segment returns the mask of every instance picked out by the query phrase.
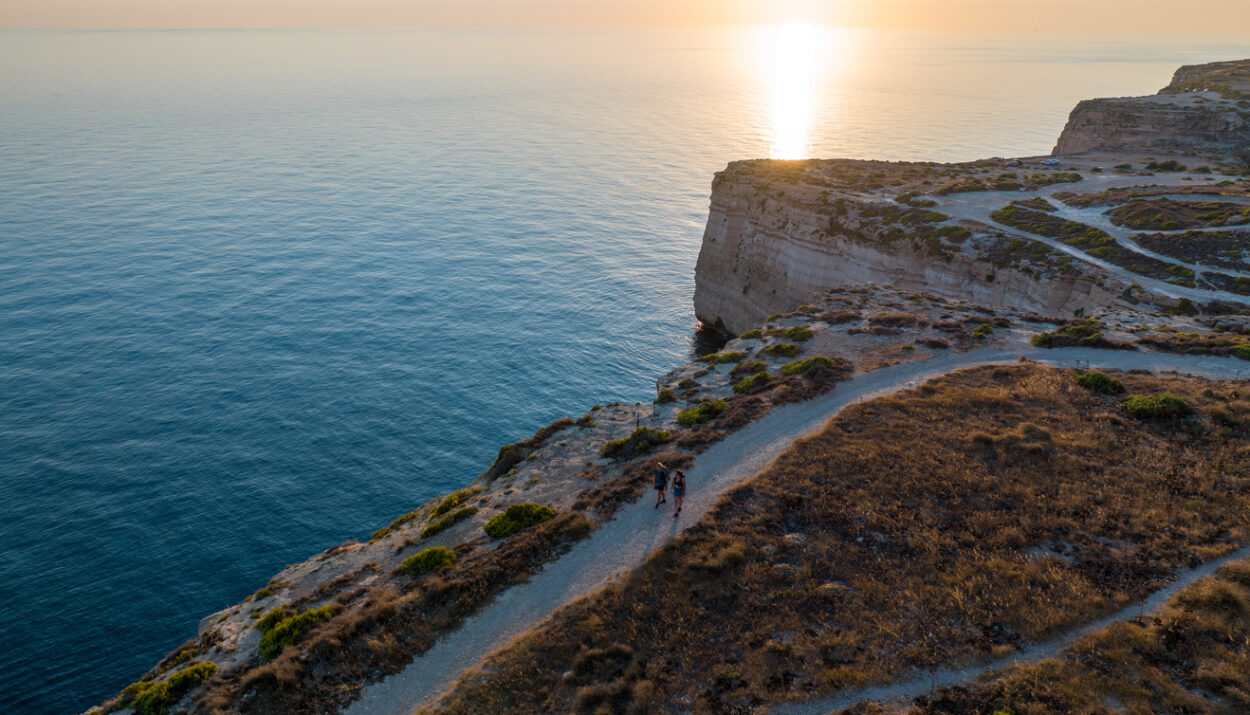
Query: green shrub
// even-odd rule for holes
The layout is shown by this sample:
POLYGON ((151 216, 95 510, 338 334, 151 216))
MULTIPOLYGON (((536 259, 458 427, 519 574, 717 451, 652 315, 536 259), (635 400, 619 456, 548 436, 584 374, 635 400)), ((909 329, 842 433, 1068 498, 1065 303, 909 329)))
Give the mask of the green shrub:
POLYGON ((987 323, 982 323, 975 328, 972 333, 974 337, 984 339, 993 334, 994 330, 992 326, 987 323))
POLYGON ((451 513, 438 518, 432 521, 424 528, 420 534, 421 539, 429 538, 476 514, 478 510, 477 507, 468 506, 470 507, 463 507, 451 513))
POLYGON ((445 497, 431 512, 431 517, 438 517, 458 507, 470 498, 484 491, 479 487, 472 487, 459 490, 452 493, 445 497))
POLYGON ((550 507, 531 503, 521 503, 509 506, 505 511, 491 518, 484 527, 487 534, 494 538, 504 538, 527 528, 543 522, 555 516, 556 510, 550 507))
POLYGON ((763 336, 761 330, 757 329, 754 329, 746 331, 739 336, 742 339, 759 339, 763 336))
POLYGON ((700 356, 695 359, 696 362, 711 363, 717 362, 718 356, 716 353, 706 354, 707 355, 700 356))
POLYGON ((802 342, 811 339, 814 335, 808 326, 795 326, 779 333, 783 336, 796 342, 802 342))
POLYGON ((1125 398, 1121 403, 1122 408, 1135 417, 1143 419, 1158 418, 1177 418, 1186 416, 1192 413, 1192 407, 1183 399, 1170 393, 1163 393, 1156 395, 1136 395, 1125 398))
POLYGON ((401 563, 399 570, 411 576, 418 576, 454 564, 458 558, 455 552, 445 546, 434 546, 426 548, 415 554, 408 557, 401 563))
POLYGON ((630 457, 648 452, 655 446, 670 441, 672 436, 669 432, 657 430, 647 427, 639 427, 628 437, 606 443, 600 450, 601 457, 630 457))
POLYGON ((744 376, 752 375, 761 372, 766 371, 767 367, 764 362, 756 361, 750 362, 743 362, 736 365, 730 372, 730 377, 736 380, 740 379, 744 376))
POLYGON ((1092 391, 1110 395, 1124 394, 1125 388, 1120 381, 1101 372, 1092 371, 1078 374, 1073 378, 1077 384, 1092 391))
POLYGON ((211 662, 202 661, 194 663, 175 673, 167 681, 142 680, 127 686, 122 692, 122 703, 134 709, 136 715, 165 715, 171 706, 179 700, 188 692, 197 687, 216 672, 218 666, 211 662))
POLYGON ((694 407, 679 411, 677 418, 679 423, 686 426, 691 426, 709 421, 718 415, 728 407, 728 403, 723 400, 716 400, 702 403, 694 407))
POLYGON ((1250 345, 1243 345, 1235 346, 1232 350, 1232 354, 1239 359, 1250 361, 1250 345))
POLYGON ((734 392, 741 394, 749 394, 755 392, 764 388, 770 380, 770 375, 766 372, 760 372, 733 385, 734 392))
POLYGON ((1182 297, 1178 301, 1177 306, 1164 312, 1174 315, 1192 315, 1196 314, 1196 309, 1191 299, 1182 297))
POLYGON ((839 366, 834 361, 827 357, 823 356, 815 356, 781 365, 780 372, 785 375, 797 375, 806 373, 809 370, 816 367, 831 369, 835 369, 839 366))
POLYGON ((736 363, 742 361, 746 356, 746 352, 736 351, 729 351, 731 352, 720 353, 718 356, 717 362, 722 364, 727 363, 736 363))
POLYGON ((655 404, 667 404, 675 401, 676 396, 673 390, 668 388, 666 388, 659 391, 657 398, 654 401, 655 404))
POLYGON ((797 345, 790 343, 779 343, 764 349, 764 353, 770 355, 788 357, 794 357, 799 354, 800 349, 797 345))
POLYGON ((307 610, 283 619, 271 628, 265 631, 260 641, 259 652, 262 658, 270 660, 277 656, 287 647, 295 643, 306 633, 319 623, 330 620, 332 612, 329 606, 324 606, 319 608, 307 610))
POLYGON ((267 613, 254 624, 254 628, 263 632, 270 630, 279 622, 293 615, 285 606, 279 605, 267 613))

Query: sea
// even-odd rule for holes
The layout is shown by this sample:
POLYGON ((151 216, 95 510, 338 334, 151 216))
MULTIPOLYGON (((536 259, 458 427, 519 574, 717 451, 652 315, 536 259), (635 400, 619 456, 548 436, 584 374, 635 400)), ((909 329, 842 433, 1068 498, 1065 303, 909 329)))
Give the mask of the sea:
POLYGON ((372 530, 481 474, 501 444, 526 437, 556 417, 582 415, 595 403, 650 401, 657 377, 715 343, 692 314, 693 277, 713 174, 734 159, 811 156, 948 161, 1048 153, 1078 99, 1156 92, 1180 64, 1247 57, 1244 38, 1019 33, 972 34, 787 26, 763 28, 673 29, 403 29, 159 31, 0 31, 0 701, 8 713, 66 713, 85 710, 133 681, 196 631, 200 618, 242 600, 282 568, 372 530))

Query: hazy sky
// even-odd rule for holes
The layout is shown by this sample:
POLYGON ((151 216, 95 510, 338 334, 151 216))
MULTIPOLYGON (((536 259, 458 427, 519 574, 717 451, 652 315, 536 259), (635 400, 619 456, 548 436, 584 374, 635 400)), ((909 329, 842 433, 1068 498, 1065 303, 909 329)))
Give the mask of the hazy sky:
POLYGON ((843 25, 1022 30, 1065 30, 1103 32, 1170 31, 1189 33, 1250 34, 1250 0, 108 0, 0 0, 0 27, 295 27, 423 25, 505 26, 548 25, 739 25, 801 20, 843 25))

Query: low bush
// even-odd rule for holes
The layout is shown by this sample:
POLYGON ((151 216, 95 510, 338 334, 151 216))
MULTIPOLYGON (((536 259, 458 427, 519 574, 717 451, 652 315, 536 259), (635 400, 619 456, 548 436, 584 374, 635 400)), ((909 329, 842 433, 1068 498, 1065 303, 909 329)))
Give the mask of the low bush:
POLYGON ((276 624, 294 614, 284 606, 279 605, 267 613, 254 624, 254 627, 262 633, 272 629, 276 624))
POLYGON ((483 488, 473 487, 471 488, 461 489, 446 496, 431 512, 431 517, 439 517, 458 507, 470 498, 482 492, 483 488))
POLYGON ((740 335, 740 339, 758 339, 762 338, 762 331, 758 329, 753 329, 745 332, 740 335))
POLYGON ((424 549, 417 553, 406 558, 399 567, 400 571, 411 576, 418 576, 454 564, 457 559, 455 552, 445 546, 432 546, 424 549))
POLYGON ((1232 353, 1234 356, 1242 360, 1250 361, 1250 345, 1242 345, 1237 347, 1233 348, 1232 353))
POLYGON ((318 608, 306 610, 283 619, 264 632, 259 645, 259 652, 262 658, 270 661, 279 654, 287 647, 298 641, 317 624, 330 620, 333 614, 329 605, 318 608))
POLYGON ((754 375, 734 384, 732 389, 737 393, 742 394, 750 394, 758 391, 764 388, 770 382, 770 375, 766 372, 759 372, 754 375))
POLYGON ((165 681, 144 680, 132 684, 123 690, 122 705, 132 707, 136 715, 165 715, 171 706, 182 698, 184 694, 197 687, 216 672, 217 667, 215 663, 202 661, 194 663, 172 675, 165 681))
POLYGON ((476 507, 463 507, 449 514, 446 514, 430 522, 421 532, 420 537, 424 539, 429 538, 476 514, 479 509, 476 507))
POLYGON ((1131 344, 1112 341, 1106 338, 1101 331, 1101 325, 1092 321, 1067 325, 1054 331, 1043 332, 1032 337, 1031 342, 1034 346, 1046 348, 1071 347, 1088 347, 1112 349, 1135 349, 1131 344))
POLYGON ((814 356, 785 364, 780 368, 780 372, 785 375, 798 375, 803 374, 812 369, 818 367, 830 369, 838 369, 839 365, 829 358, 824 356, 814 356))
POLYGON ((764 362, 756 361, 743 362, 736 365, 730 372, 730 377, 736 380, 743 377, 766 371, 767 367, 764 362))
POLYGON ((1080 386, 1095 392, 1111 395, 1123 394, 1126 390, 1120 381, 1101 372, 1094 371, 1076 374, 1074 378, 1075 382, 1080 386))
POLYGON ((814 335, 808 326, 796 326, 780 332, 780 335, 796 342, 802 342, 811 339, 814 335))
POLYGON ((646 427, 639 427, 629 436, 625 438, 608 442, 600 450, 601 456, 615 458, 628 458, 651 451, 653 447, 670 441, 672 437, 671 433, 646 427))
POLYGON ((987 323, 982 323, 974 329, 972 333, 974 337, 982 339, 987 338, 994 333, 993 327, 987 323))
POLYGON ((666 388, 659 391, 657 398, 654 401, 655 404, 667 404, 675 401, 676 396, 673 390, 668 388, 666 388))
POLYGON ((794 357, 799 354, 800 349, 797 345, 790 343, 780 343, 769 346, 763 350, 764 353, 773 356, 794 357))
POLYGON ((679 411, 677 418, 679 423, 686 426, 691 426, 703 423, 713 419, 728 407, 728 403, 723 400, 715 400, 702 403, 694 407, 679 411))
POLYGON ((1188 402, 1173 394, 1167 392, 1156 395, 1136 395, 1125 398, 1121 403, 1122 408, 1131 415, 1140 419, 1147 419, 1164 418, 1173 419, 1183 417, 1192 413, 1192 408, 1188 402))
POLYGON ((511 505, 503 512, 491 518, 484 527, 487 534, 494 538, 504 538, 512 535, 524 529, 541 523, 550 519, 556 515, 556 510, 547 506, 527 502, 511 505))

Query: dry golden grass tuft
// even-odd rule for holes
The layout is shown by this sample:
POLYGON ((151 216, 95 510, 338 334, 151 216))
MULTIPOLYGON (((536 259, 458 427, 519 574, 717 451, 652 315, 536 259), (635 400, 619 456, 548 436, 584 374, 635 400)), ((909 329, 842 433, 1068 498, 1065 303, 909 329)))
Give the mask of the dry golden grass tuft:
MULTIPOLYGON (((1130 394, 1173 392, 1199 408, 1196 417, 1167 423, 1125 419, 1114 397, 1097 395, 1074 384, 1071 371, 1021 364, 961 371, 906 392, 849 408, 820 434, 800 441, 757 478, 729 493, 702 521, 655 554, 623 582, 561 611, 551 622, 490 659, 485 670, 463 680, 437 711, 458 713, 582 711, 620 713, 666 707, 696 712, 731 712, 895 678, 941 664, 1001 657, 1025 642, 1046 638, 1130 603, 1161 586, 1177 566, 1197 563, 1250 541, 1250 452, 1247 427, 1216 424, 1203 414, 1240 398, 1236 384, 1119 373, 1130 394), (629 646, 611 671, 574 677, 580 655, 616 644, 629 646)), ((1241 591, 1201 596, 1240 619, 1241 591)))

